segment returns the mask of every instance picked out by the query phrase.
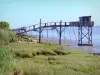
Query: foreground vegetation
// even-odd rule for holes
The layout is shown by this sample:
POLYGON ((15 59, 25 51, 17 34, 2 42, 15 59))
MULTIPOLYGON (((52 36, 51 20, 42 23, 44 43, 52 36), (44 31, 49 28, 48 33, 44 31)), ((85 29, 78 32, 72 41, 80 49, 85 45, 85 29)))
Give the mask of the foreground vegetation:
POLYGON ((0 60, 2 60, 2 62, 0 62, 0 75, 9 75, 10 72, 18 71, 22 71, 23 73, 23 75, 99 75, 100 73, 100 57, 98 56, 96 56, 90 55, 78 50, 63 50, 64 49, 60 47, 62 46, 57 45, 44 43, 40 44, 36 43, 12 43, 5 47, 0 47, 0 60), (62 50, 58 50, 61 49, 63 49, 62 50), (37 53, 40 52, 40 54, 37 53))

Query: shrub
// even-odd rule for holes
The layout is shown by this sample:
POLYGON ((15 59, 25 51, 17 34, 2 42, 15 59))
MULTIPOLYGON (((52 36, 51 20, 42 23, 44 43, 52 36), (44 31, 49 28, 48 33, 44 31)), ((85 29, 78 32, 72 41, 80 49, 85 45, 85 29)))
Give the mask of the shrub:
POLYGON ((12 43, 14 39, 16 34, 12 31, 1 29, 0 30, 0 44, 3 45, 7 44, 11 41, 12 43))
POLYGON ((15 52, 15 55, 22 58, 30 58, 34 55, 30 52, 21 51, 19 52, 15 52))
POLYGON ((40 51, 36 51, 36 55, 42 55, 42 52, 40 51))
POLYGON ((71 53, 69 52, 67 52, 63 50, 54 50, 57 54, 58 55, 66 55, 71 53))
POLYGON ((56 55, 56 53, 51 50, 41 50, 43 56, 44 55, 56 55))

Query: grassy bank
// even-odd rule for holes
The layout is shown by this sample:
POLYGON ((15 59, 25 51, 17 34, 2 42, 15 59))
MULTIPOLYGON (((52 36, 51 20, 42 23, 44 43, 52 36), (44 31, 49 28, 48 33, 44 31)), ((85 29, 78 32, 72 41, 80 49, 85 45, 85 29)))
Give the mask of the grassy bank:
MULTIPOLYGON (((14 59, 14 63, 12 60, 11 62, 15 64, 13 65, 15 66, 9 67, 11 68, 7 72, 0 74, 1 75, 7 75, 7 73, 9 73, 13 71, 17 71, 21 70, 23 71, 23 75, 99 75, 100 73, 100 57, 98 56, 96 56, 90 55, 78 50, 63 50, 64 49, 60 47, 62 46, 52 44, 48 43, 50 44, 45 43, 41 44, 35 43, 34 44, 30 43, 12 43, 7 46, 6 47, 10 50, 11 50, 12 55, 13 53, 13 58, 10 59, 14 59), (60 50, 61 48, 62 50, 60 50)), ((3 72, 2 68, 1 71, 2 72, 3 72)))

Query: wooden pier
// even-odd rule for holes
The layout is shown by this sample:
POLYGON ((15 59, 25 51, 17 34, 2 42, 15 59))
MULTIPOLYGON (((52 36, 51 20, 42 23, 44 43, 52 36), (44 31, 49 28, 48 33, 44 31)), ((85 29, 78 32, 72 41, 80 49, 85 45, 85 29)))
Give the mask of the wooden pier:
POLYGON ((15 29, 13 29, 16 33, 17 35, 21 35, 28 32, 32 31, 36 31, 39 32, 39 43, 41 43, 41 35, 42 31, 46 28, 56 29, 59 35, 59 44, 61 44, 62 31, 63 33, 62 27, 78 27, 78 46, 93 46, 92 41, 92 28, 94 25, 94 21, 91 21, 91 16, 81 16, 83 17, 79 17, 79 21, 67 22, 63 22, 62 20, 59 22, 52 22, 42 23, 42 22, 41 18, 39 24, 32 25, 28 27, 23 27, 15 29), (84 38, 86 38, 88 41, 88 43, 83 43, 84 38), (84 32, 84 29, 88 30, 87 31, 87 33, 84 32), (57 29, 59 26, 59 30, 57 29))

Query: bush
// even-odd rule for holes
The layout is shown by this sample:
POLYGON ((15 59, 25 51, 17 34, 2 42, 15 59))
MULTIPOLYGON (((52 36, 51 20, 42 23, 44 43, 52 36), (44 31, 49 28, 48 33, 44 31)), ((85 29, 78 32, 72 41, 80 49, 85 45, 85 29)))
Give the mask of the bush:
POLYGON ((69 52, 67 52, 63 50, 54 50, 57 54, 58 55, 66 55, 71 53, 69 52))
POLYGON ((42 55, 42 52, 40 51, 36 51, 36 55, 42 55))
POLYGON ((41 50, 43 56, 44 55, 56 55, 56 53, 51 50, 41 50))
POLYGON ((16 34, 12 31, 1 29, 0 30, 0 45, 6 45, 12 40, 13 41, 15 37, 16 34))
POLYGON ((15 55, 22 58, 30 58, 34 55, 30 52, 21 51, 19 52, 15 52, 15 55))

